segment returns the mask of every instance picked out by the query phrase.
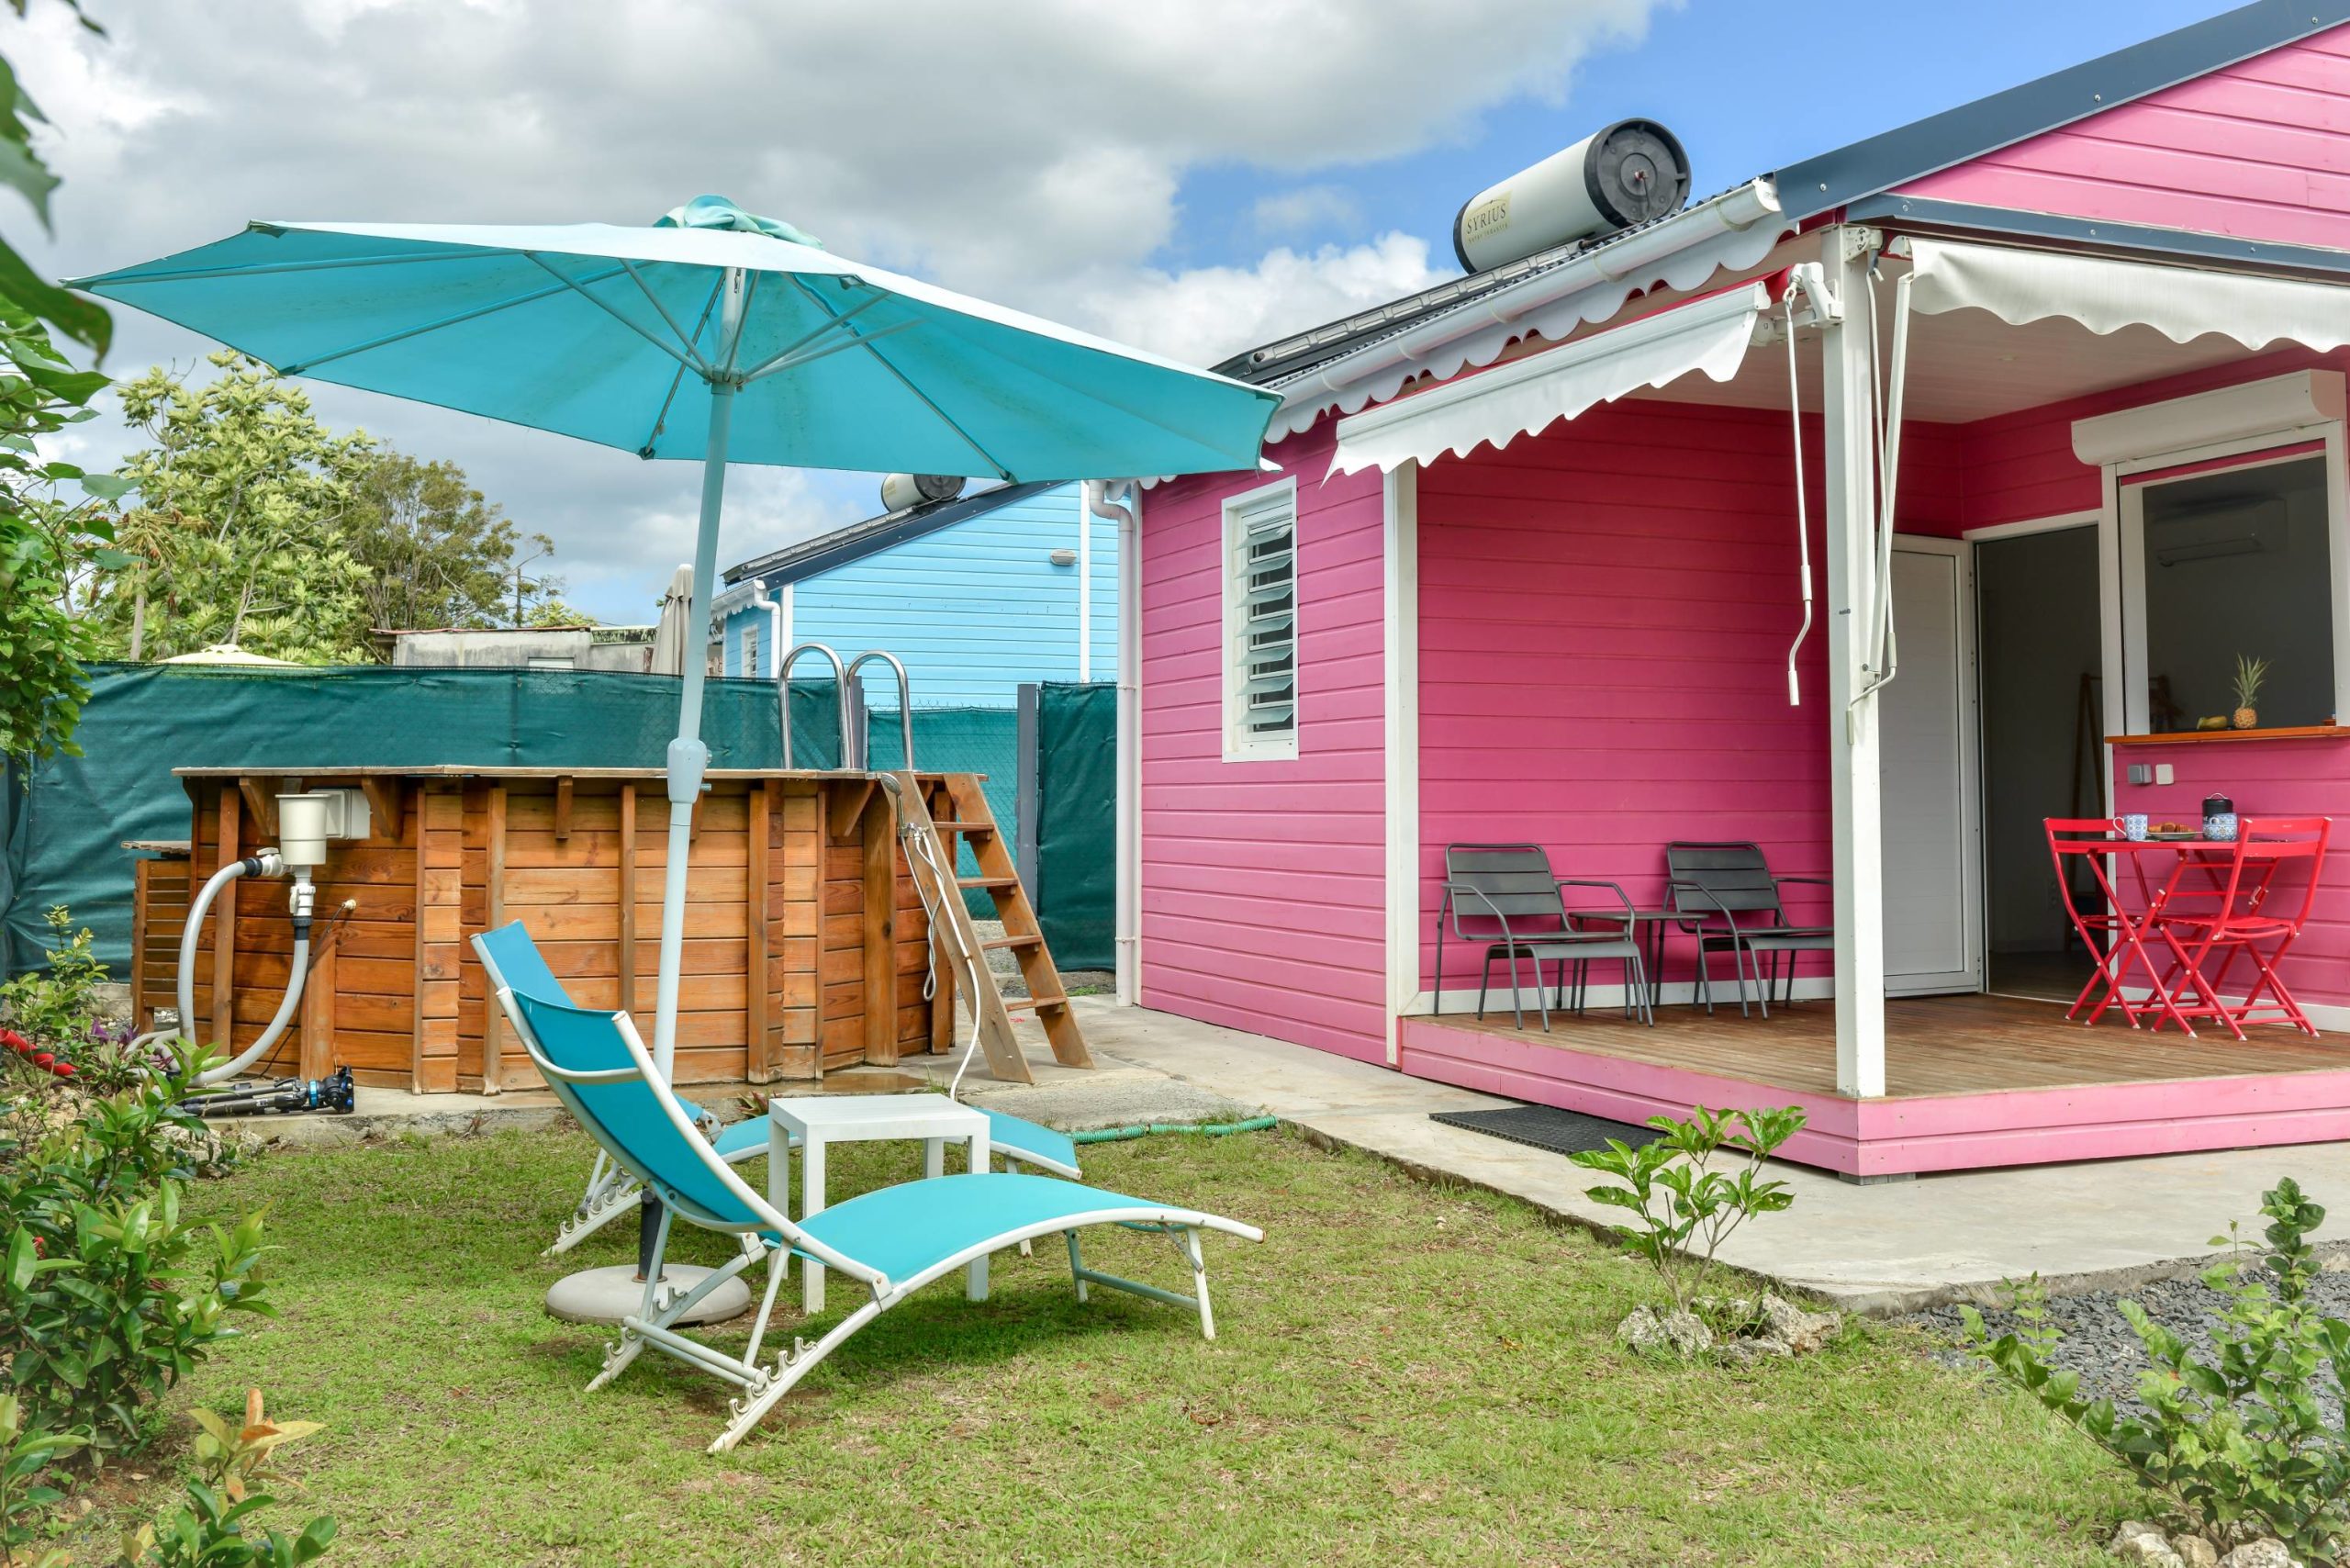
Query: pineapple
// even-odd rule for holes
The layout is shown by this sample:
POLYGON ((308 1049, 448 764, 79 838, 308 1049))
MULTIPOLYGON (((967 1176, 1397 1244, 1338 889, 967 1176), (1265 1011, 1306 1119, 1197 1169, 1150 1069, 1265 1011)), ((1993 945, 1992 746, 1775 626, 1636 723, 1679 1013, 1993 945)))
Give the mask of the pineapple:
POLYGON ((2257 725, 2256 704, 2260 689, 2271 667, 2269 660, 2241 654, 2237 656, 2233 686, 2236 705, 2232 715, 2232 726, 2238 730, 2250 730, 2257 725))

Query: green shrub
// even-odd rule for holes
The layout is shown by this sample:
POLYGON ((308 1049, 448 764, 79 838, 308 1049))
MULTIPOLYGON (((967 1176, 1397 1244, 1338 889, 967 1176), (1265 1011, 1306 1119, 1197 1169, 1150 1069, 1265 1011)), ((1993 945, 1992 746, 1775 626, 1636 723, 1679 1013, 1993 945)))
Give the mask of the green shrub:
POLYGON ((84 1105, 77 1118, 29 1147, 0 1149, 0 1358, 6 1385, 25 1400, 28 1428, 79 1436, 98 1457, 137 1450, 149 1439, 153 1404, 218 1340, 234 1333, 231 1313, 273 1311, 253 1271, 262 1252, 263 1215, 257 1211, 229 1226, 196 1227, 180 1217, 190 1144, 179 1135, 202 1126, 175 1106, 193 1070, 193 1054, 177 1058, 173 1075, 84 1105))
POLYGON ((122 1560, 135 1568, 291 1568, 323 1554, 337 1529, 331 1516, 316 1517, 294 1538, 266 1527, 252 1534, 255 1515, 275 1499, 252 1488, 279 1478, 268 1465, 279 1448, 319 1429, 317 1423, 274 1424, 265 1419, 260 1391, 251 1393, 241 1424, 234 1428, 208 1409, 192 1412, 202 1429, 195 1446, 198 1473, 186 1482, 186 1503, 160 1523, 127 1532, 122 1544, 122 1560))
POLYGON ((58 1458, 82 1446, 79 1439, 26 1427, 21 1404, 14 1394, 0 1394, 0 1564, 24 1564, 26 1568, 61 1568, 66 1560, 62 1552, 48 1551, 28 1558, 16 1551, 35 1539, 36 1529, 31 1520, 60 1499, 62 1495, 41 1482, 42 1473, 58 1458))
POLYGON ((1700 1107, 1686 1121, 1660 1115, 1648 1122, 1665 1136, 1639 1148, 1612 1138, 1603 1149, 1576 1152, 1570 1157, 1577 1166, 1617 1178, 1623 1184, 1592 1186, 1585 1193, 1595 1201, 1631 1211, 1637 1221, 1616 1227, 1631 1253, 1651 1264, 1666 1289, 1673 1313, 1686 1311, 1712 1282, 1718 1248, 1751 1216, 1789 1208, 1794 1197, 1784 1182, 1761 1177, 1762 1162, 1805 1125, 1805 1113, 1797 1106, 1735 1112, 1700 1107), (1746 1158, 1735 1176, 1712 1167, 1725 1148, 1746 1158))
POLYGON ((2307 1294, 2321 1265, 2307 1238, 2322 1225, 2325 1214, 2288 1178, 2263 1195, 2264 1247, 2252 1248, 2234 1228, 2212 1244, 2231 1246, 2232 1255, 2201 1276, 2226 1298, 2208 1361, 2130 1300, 2118 1305, 2154 1364, 2138 1380, 2144 1415, 2121 1417, 2110 1400, 2081 1397, 2078 1373, 2052 1364, 2058 1334, 2044 1319, 2036 1280, 2016 1291, 2023 1327, 1988 1343, 1980 1313, 1961 1307, 1968 1334, 2000 1373, 2113 1454, 2150 1493, 2201 1533, 2223 1538, 2247 1523, 2275 1536, 2304 1562, 2341 1562, 2350 1521, 2350 1436, 2339 1413, 2330 1425, 2318 1404, 2322 1379, 2338 1409, 2350 1386, 2350 1321, 2322 1316, 2307 1294))
POLYGON ((95 955, 93 933, 87 928, 74 929, 68 907, 60 904, 48 910, 44 918, 57 945, 46 950, 48 972, 30 971, 0 985, 0 1019, 43 1047, 80 1047, 99 1020, 97 988, 108 980, 107 967, 95 955))

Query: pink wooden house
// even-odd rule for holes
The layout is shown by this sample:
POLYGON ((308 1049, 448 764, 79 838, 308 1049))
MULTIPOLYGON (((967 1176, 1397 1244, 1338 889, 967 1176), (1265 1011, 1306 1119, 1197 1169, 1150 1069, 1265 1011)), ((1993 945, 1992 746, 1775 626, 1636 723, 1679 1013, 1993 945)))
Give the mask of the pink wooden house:
POLYGON ((1804 1103, 1811 1115, 1795 1157, 1855 1177, 2350 1137, 2350 862, 2334 857, 2287 973, 2323 1035, 2259 1028, 2249 1041, 2062 1021, 2088 961, 2067 937, 2041 820, 2130 812, 2191 822, 2214 790, 2248 813, 2329 813, 2349 825, 2350 523, 2343 432, 2350 336, 2350 2, 2264 2, 1791 167, 1596 241, 1560 247, 1240 357, 1224 369, 1284 393, 1260 471, 1147 487, 1122 623, 1136 632, 1139 731, 1125 761, 1121 990, 1132 1001, 1432 1078, 1624 1119, 1707 1104, 1804 1103), (1779 871, 1831 879, 1795 911, 1838 932, 1769 1020, 1690 1007, 1693 948, 1669 935, 1658 1026, 1624 1021, 1599 983, 1588 1012, 1516 1028, 1506 1002, 1476 1019, 1474 959, 1433 971, 1445 846, 1468 840, 1539 843, 1560 875, 1613 879, 1643 906, 1662 898, 1668 840, 1753 840, 1779 871), (2255 727, 2210 735, 2239 653, 2271 661, 2255 727), (1290 562, 1291 614, 1252 617, 1250 588, 1290 562), (1255 655, 1289 638, 1293 678, 1255 655))

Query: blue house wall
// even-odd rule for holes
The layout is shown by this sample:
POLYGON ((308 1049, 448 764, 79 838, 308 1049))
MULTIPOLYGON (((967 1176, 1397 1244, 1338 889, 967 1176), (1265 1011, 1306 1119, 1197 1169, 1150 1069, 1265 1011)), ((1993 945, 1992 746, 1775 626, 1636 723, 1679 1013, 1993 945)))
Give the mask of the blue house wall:
MULTIPOLYGON (((904 661, 916 705, 1012 707, 1023 682, 1080 679, 1079 644, 1080 565, 1056 566, 1051 554, 1080 547, 1080 486, 1072 483, 1022 498, 814 575, 767 591, 779 608, 775 615, 737 603, 724 616, 722 674, 773 677, 778 655, 777 635, 789 639, 781 647, 813 641, 829 644, 845 660, 867 649, 883 648, 904 661), (755 628, 756 668, 746 669, 744 632, 755 628)), ((1116 678, 1116 524, 1091 519, 1091 679, 1116 678)), ((867 697, 875 708, 895 707, 885 676, 867 666, 867 697)), ((802 658, 794 678, 815 678, 825 672, 820 661, 802 658)))

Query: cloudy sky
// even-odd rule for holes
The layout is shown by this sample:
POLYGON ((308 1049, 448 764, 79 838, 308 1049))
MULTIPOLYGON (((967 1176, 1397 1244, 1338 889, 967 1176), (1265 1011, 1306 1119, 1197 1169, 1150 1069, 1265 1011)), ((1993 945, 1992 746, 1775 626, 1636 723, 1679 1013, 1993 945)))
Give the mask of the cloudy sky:
MULTIPOLYGON (((1701 193, 2213 12, 2221 0, 1974 0, 1957 29, 1945 7, 1826 0, 1796 8, 1724 0, 84 0, 109 36, 90 38, 58 4, 35 0, 29 21, 0 23, 6 52, 55 125, 57 241, 45 244, 20 208, 0 226, 60 276, 120 265, 227 235, 250 218, 643 222, 704 191, 799 224, 837 251, 1200 363, 1450 276, 1449 225, 1463 196, 1617 117, 1660 118, 1689 144, 1701 193)), ((524 527, 554 536, 572 601, 610 620, 641 621, 688 544, 694 471, 337 387, 317 388, 323 412, 423 456, 454 459, 524 527)), ((746 468, 730 483, 724 562, 873 511, 872 476, 746 468)), ((111 372, 201 363, 203 340, 120 309, 111 372)), ((118 454, 124 439, 109 420, 84 426, 86 463, 118 454)))

